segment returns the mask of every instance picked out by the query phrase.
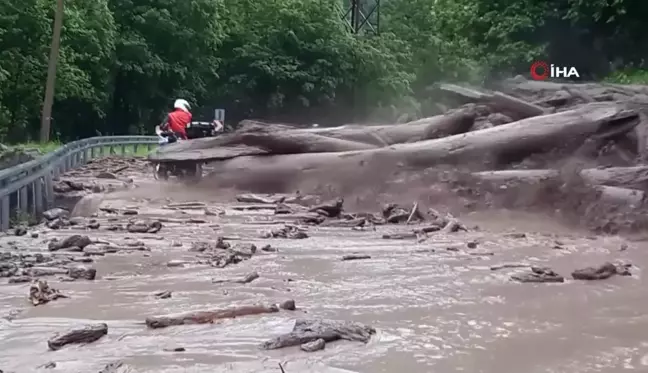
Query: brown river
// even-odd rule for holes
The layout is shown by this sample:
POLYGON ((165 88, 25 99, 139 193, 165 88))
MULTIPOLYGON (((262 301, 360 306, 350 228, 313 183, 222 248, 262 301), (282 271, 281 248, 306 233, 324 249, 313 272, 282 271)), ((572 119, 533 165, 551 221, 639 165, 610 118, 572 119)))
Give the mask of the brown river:
MULTIPOLYGON (((259 231, 269 228, 270 211, 241 212, 204 191, 199 195, 160 185, 146 178, 134 189, 107 194, 101 206, 138 208, 138 219, 157 218, 180 219, 166 224, 158 234, 115 233, 104 229, 89 231, 78 229, 49 230, 37 227, 40 237, 6 235, 0 239, 3 251, 11 241, 19 247, 47 252, 47 240, 79 233, 110 242, 122 241, 126 235, 145 243, 152 251, 110 254, 96 259, 97 280, 62 282, 51 276, 47 281, 69 297, 35 307, 26 302, 30 284, 0 285, 0 316, 21 310, 13 319, 0 319, 0 369, 4 372, 97 372, 110 362, 123 361, 134 372, 280 372, 279 362, 287 373, 324 372, 398 373, 461 372, 485 373, 606 372, 648 371, 648 300, 641 270, 648 262, 648 246, 642 242, 629 242, 618 236, 590 236, 538 215, 501 212, 476 213, 459 217, 468 225, 479 225, 481 230, 435 235, 426 241, 381 239, 383 233, 403 231, 403 226, 378 226, 376 230, 355 231, 348 228, 309 227, 307 239, 260 239, 259 231), (259 343, 290 330, 296 317, 305 316, 364 322, 378 329, 369 344, 341 341, 328 343, 323 351, 307 353, 296 347, 267 351, 259 349, 259 343), (294 299, 299 310, 225 320, 212 324, 176 326, 157 330, 147 329, 143 322, 146 316, 294 299), (203 266, 167 267, 169 261, 195 258, 188 250, 192 242, 215 240, 219 234, 261 246, 270 243, 278 252, 259 252, 249 260, 222 269, 203 266), (107 336, 87 345, 69 345, 58 351, 48 351, 47 340, 58 332, 92 322, 106 322, 110 328, 107 336), (515 283, 508 277, 519 269, 490 270, 495 264, 522 262, 548 266, 567 277, 566 283, 515 283), (572 270, 616 260, 633 263, 632 277, 617 276, 601 281, 576 281, 567 276, 572 270), (225 211, 223 216, 206 216, 203 210, 168 210, 163 206, 180 200, 205 202, 209 209, 225 211), (248 284, 212 283, 212 279, 239 278, 254 270, 261 276, 248 284), (341 256, 352 253, 369 254, 370 260, 341 261, 341 256), (163 290, 173 291, 170 299, 157 299, 151 294, 163 290), (200 224, 181 222, 192 215, 208 221, 200 224), (506 233, 525 232, 526 238, 506 233), (168 352, 175 347, 183 347, 186 351, 168 352), (467 242, 477 242, 476 248, 467 248, 467 242), (52 361, 57 366, 45 368, 52 361)), ((103 226, 116 216, 100 213, 98 219, 103 226)))

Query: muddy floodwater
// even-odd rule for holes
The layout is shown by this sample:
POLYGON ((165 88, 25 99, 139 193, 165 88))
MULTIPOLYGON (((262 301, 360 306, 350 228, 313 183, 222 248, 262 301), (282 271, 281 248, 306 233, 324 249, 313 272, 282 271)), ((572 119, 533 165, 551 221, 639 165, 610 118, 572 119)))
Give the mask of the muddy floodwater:
POLYGON ((137 216, 99 212, 99 230, 71 227, 55 230, 35 227, 39 237, 6 235, 0 239, 2 251, 14 246, 25 252, 38 250, 48 254, 47 242, 53 238, 80 234, 111 243, 132 239, 143 242, 149 250, 93 256, 96 280, 58 281, 56 276, 46 278, 49 284, 70 297, 34 307, 27 300, 30 283, 0 285, 0 316, 13 315, 0 320, 0 369, 4 372, 98 372, 108 363, 122 361, 135 372, 280 372, 280 361, 287 373, 320 372, 406 373, 455 372, 511 373, 648 371, 648 285, 641 272, 648 261, 648 245, 615 236, 593 236, 567 228, 550 219, 521 213, 483 212, 459 217, 468 226, 479 225, 480 229, 466 232, 432 234, 427 241, 382 239, 381 235, 411 229, 402 225, 386 225, 364 230, 310 226, 307 239, 260 238, 259 232, 271 228, 272 211, 241 211, 205 190, 193 194, 190 188, 161 185, 141 174, 135 188, 106 194, 101 207, 136 210, 137 216), (373 326, 378 331, 369 343, 338 341, 326 344, 325 350, 309 353, 294 347, 268 351, 258 348, 262 342, 291 330, 295 319, 305 316, 357 321, 373 326), (147 329, 143 322, 147 316, 261 303, 277 303, 293 298, 298 310, 223 320, 211 324, 174 326, 162 329, 147 329), (214 241, 221 235, 233 242, 253 243, 259 248, 270 243, 277 251, 259 251, 250 259, 222 268, 191 264, 196 254, 188 251, 194 241, 214 241), (68 346, 49 352, 46 341, 56 334, 82 324, 107 322, 109 334, 94 343, 68 346), (551 268, 566 277, 565 283, 516 283, 509 278, 523 268, 490 269, 498 264, 522 262, 551 268), (568 275, 576 269, 619 260, 633 264, 631 276, 615 276, 601 281, 575 281, 568 275), (133 219, 163 220, 163 228, 157 233, 128 233, 108 230, 103 227, 133 219), (169 209, 164 206, 179 201, 200 201, 215 214, 206 214, 204 209, 169 209), (211 280, 240 278, 255 270, 260 277, 248 284, 220 283, 211 280), (369 259, 342 261, 343 255, 368 254, 369 259), (173 296, 160 300, 152 294, 167 289, 173 296), (184 266, 167 266, 173 261, 188 261, 184 266))

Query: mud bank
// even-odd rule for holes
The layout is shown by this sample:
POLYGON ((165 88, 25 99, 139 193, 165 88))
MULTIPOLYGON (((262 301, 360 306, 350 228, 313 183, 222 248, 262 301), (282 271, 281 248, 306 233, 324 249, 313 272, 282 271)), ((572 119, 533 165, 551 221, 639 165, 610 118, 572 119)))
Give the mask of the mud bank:
MULTIPOLYGON (((112 368, 140 372, 281 372, 280 364, 286 372, 397 372, 406 369, 414 373, 436 371, 507 372, 512 371, 603 372, 646 369, 648 354, 642 331, 648 324, 642 310, 646 307, 642 270, 648 261, 645 243, 616 236, 593 235, 560 225, 542 215, 497 210, 449 215, 443 201, 423 201, 401 194, 400 205, 386 208, 375 201, 355 201, 347 195, 339 212, 317 195, 237 196, 236 192, 155 182, 146 174, 136 171, 112 180, 129 181, 130 188, 103 195, 93 211, 87 208, 81 216, 51 216, 62 223, 29 227, 23 236, 7 235, 0 238, 2 272, 0 295, 0 369, 5 372, 98 372, 113 362, 112 368), (295 331, 296 321, 313 319, 360 323, 374 330, 363 340, 336 337, 336 332, 324 332, 325 348, 310 353, 297 346, 267 350, 268 342, 295 331), (107 326, 107 333, 88 343, 66 345, 49 352, 48 342, 57 335, 88 324, 107 326), (600 280, 574 279, 572 272, 609 263, 627 263, 630 276, 612 275, 600 280), (34 306, 28 299, 33 280, 40 280, 67 297, 34 306), (145 323, 148 317, 193 313, 190 323, 151 330, 145 323), (514 281, 546 267, 564 278, 563 282, 533 283, 514 281), (198 318, 197 312, 218 312, 247 309, 237 318, 198 318), (75 274, 78 267, 95 269, 93 280, 75 274), (259 305, 269 312, 249 311, 259 305)), ((78 182, 98 183, 95 172, 78 172, 74 177, 78 182)))

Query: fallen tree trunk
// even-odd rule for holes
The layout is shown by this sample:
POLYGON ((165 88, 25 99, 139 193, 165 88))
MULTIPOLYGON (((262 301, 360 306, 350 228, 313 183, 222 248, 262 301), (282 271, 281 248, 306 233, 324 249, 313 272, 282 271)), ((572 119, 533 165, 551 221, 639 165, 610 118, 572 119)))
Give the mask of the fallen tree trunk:
POLYGON ((443 138, 356 152, 320 153, 268 156, 261 158, 250 156, 237 158, 213 164, 216 175, 220 178, 231 177, 235 178, 258 177, 270 181, 296 177, 300 174, 314 171, 347 169, 359 173, 362 167, 370 165, 380 167, 389 164, 399 164, 410 167, 419 168, 431 167, 438 164, 475 160, 482 161, 489 157, 498 157, 512 153, 528 155, 535 152, 549 150, 564 146, 576 147, 589 137, 606 138, 610 132, 616 134, 631 130, 637 123, 637 114, 633 111, 625 110, 622 105, 597 103, 587 105, 575 110, 531 118, 491 128, 443 138))
POLYGON ((399 125, 344 127, 321 129, 287 129, 270 125, 264 127, 248 125, 243 132, 215 138, 200 139, 181 142, 163 147, 158 152, 150 154, 148 159, 159 162, 184 161, 189 160, 200 161, 228 159, 248 155, 315 153, 354 151, 364 150, 412 141, 437 138, 466 132, 470 130, 474 123, 475 115, 467 111, 459 111, 451 114, 422 119, 417 121, 399 125))
MULTIPOLYGON (((637 166, 633 167, 614 167, 602 169, 584 169, 578 172, 579 176, 589 183, 598 185, 621 186, 632 188, 638 188, 645 187, 648 183, 648 166, 637 166)), ((513 170, 495 171, 475 172, 470 175, 484 181, 499 183, 534 183, 545 180, 561 177, 561 173, 559 170, 537 169, 532 170, 513 170)))
POLYGON ((200 311, 189 312, 177 314, 147 317, 145 321, 148 328, 163 328, 173 326, 191 324, 197 324, 212 323, 217 320, 229 318, 234 318, 242 316, 262 314, 279 312, 279 308, 275 305, 270 306, 243 306, 220 310, 200 311))
POLYGON ((294 132, 313 133, 331 138, 343 139, 370 144, 380 147, 398 144, 437 138, 457 134, 464 133, 470 130, 474 124, 475 116, 473 113, 466 111, 458 111, 451 114, 426 118, 402 124, 394 125, 368 126, 346 126, 331 128, 297 130, 294 132))

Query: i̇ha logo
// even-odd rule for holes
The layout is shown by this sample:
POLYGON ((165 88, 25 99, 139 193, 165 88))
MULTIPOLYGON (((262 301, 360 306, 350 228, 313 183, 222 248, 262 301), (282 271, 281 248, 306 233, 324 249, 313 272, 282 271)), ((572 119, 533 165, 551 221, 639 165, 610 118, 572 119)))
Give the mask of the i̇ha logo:
POLYGON ((530 70, 530 75, 533 80, 545 80, 549 78, 581 78, 576 68, 574 67, 555 66, 554 64, 549 64, 543 61, 536 61, 531 65, 530 70))

